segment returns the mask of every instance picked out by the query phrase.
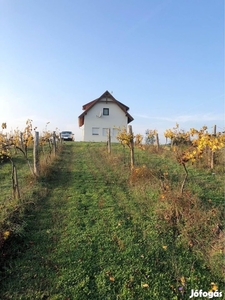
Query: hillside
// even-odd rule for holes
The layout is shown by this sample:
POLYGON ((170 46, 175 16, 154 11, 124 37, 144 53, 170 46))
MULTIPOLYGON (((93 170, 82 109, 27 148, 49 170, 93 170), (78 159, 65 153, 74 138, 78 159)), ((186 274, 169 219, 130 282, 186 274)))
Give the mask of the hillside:
POLYGON ((189 299, 192 289, 207 291, 216 289, 224 293, 223 287, 222 252, 220 242, 221 236, 209 233, 208 228, 215 229, 218 221, 222 220, 220 203, 223 198, 223 189, 222 176, 217 177, 204 170, 196 170, 190 166, 190 180, 183 196, 179 196, 176 188, 182 181, 182 170, 168 155, 148 154, 136 149, 136 166, 131 174, 128 162, 129 158, 127 150, 120 145, 112 145, 112 152, 109 156, 103 143, 65 143, 59 158, 54 163, 46 178, 39 178, 47 192, 31 207, 26 211, 24 231, 13 240, 8 240, 0 255, 7 255, 0 274, 0 299, 23 299, 76 300, 151 299, 189 299), (7 246, 13 248, 13 252, 7 251, 7 246), (214 186, 215 192, 210 191, 214 186))

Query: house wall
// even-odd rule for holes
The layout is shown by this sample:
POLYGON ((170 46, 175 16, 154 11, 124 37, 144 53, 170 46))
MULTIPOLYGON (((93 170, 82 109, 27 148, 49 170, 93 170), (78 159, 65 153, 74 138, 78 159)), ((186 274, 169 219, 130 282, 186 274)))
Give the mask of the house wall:
POLYGON ((103 99, 95 104, 87 113, 84 118, 84 141, 90 141, 103 142, 107 141, 107 128, 111 128, 111 142, 118 142, 117 138, 116 140, 117 130, 113 127, 127 127, 127 118, 124 111, 116 104, 110 100, 103 99), (103 108, 109 108, 109 115, 103 115, 103 108))

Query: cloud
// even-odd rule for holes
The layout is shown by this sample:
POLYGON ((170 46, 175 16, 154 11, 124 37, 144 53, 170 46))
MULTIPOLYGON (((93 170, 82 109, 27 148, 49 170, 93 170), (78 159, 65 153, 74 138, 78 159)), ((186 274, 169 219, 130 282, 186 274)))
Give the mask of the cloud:
POLYGON ((132 114, 137 117, 146 119, 150 119, 152 117, 146 116, 148 115, 138 114, 132 114))
POLYGON ((151 116, 143 114, 134 114, 134 116, 145 119, 151 119, 165 121, 182 123, 189 122, 201 122, 218 121, 222 121, 224 120, 224 116, 223 114, 215 113, 205 113, 201 114, 180 115, 168 117, 166 116, 151 116))
POLYGON ((179 115, 170 117, 164 116, 150 116, 143 114, 132 114, 135 116, 142 119, 146 119, 162 121, 175 122, 179 122, 183 123, 188 122, 203 122, 218 121, 222 121, 224 120, 224 116, 223 114, 215 113, 206 113, 204 114, 195 114, 179 115))
POLYGON ((168 120, 166 121, 176 122, 180 123, 179 122, 183 123, 188 122, 204 122, 215 121, 219 121, 224 120, 224 118, 223 114, 207 113, 203 113, 205 114, 197 114, 181 115, 177 115, 179 116, 160 118, 162 117, 160 117, 156 119, 168 120))

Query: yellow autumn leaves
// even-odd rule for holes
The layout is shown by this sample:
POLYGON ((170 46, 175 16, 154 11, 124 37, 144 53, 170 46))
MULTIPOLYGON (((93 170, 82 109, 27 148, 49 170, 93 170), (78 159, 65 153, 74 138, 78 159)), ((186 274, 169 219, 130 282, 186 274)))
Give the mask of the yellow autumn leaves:
MULTIPOLYGON (((213 152, 215 152, 225 147, 225 132, 219 132, 215 134, 209 134, 207 130, 207 126, 203 126, 200 130, 194 128, 190 128, 190 130, 186 132, 180 128, 177 122, 176 126, 171 129, 167 129, 164 133, 164 137, 171 139, 172 144, 176 142, 176 144, 182 143, 186 143, 190 147, 182 153, 182 157, 180 157, 181 162, 185 163, 189 160, 193 162, 199 158, 201 158, 204 151, 207 149, 213 152)), ((131 147, 131 141, 134 141, 135 145, 144 150, 143 141, 143 137, 140 133, 135 135, 132 133, 127 132, 125 127, 122 129, 118 129, 117 139, 125 146, 131 147)), ((148 130, 147 138, 155 137, 157 134, 157 130, 148 130)), ((177 152, 178 148, 177 146, 173 146, 173 151, 177 152)))
MULTIPOLYGON (((14 131, 7 133, 4 132, 5 129, 7 129, 7 123, 5 122, 1 124, 2 132, 0 132, 0 158, 4 155, 10 158, 11 154, 10 150, 12 146, 23 149, 26 153, 26 149, 33 144, 33 133, 37 128, 38 127, 33 127, 33 122, 30 118, 26 121, 26 125, 22 133, 19 129, 15 129, 14 131)), ((39 144, 42 146, 48 142, 53 134, 51 132, 47 130, 47 125, 51 122, 47 122, 45 130, 42 133, 39 140, 39 144)), ((59 138, 59 134, 57 134, 56 137, 59 138)), ((58 128, 56 128, 57 132, 58 128)))
MULTIPOLYGON (((223 132, 219 132, 216 134, 209 134, 207 131, 207 126, 204 126, 199 130, 192 128, 189 131, 185 132, 179 128, 179 124, 177 124, 173 129, 169 129, 164 132, 164 136, 172 141, 184 141, 189 142, 190 146, 189 146, 188 150, 184 151, 179 159, 181 163, 185 163, 190 160, 192 162, 202 157, 203 152, 207 149, 213 152, 221 149, 225 147, 225 135, 223 132)), ((177 146, 173 147, 173 151, 177 151, 177 146)))
MULTIPOLYGON (((145 148, 143 144, 143 135, 139 134, 139 133, 135 135, 132 133, 127 131, 126 127, 121 128, 115 128, 118 130, 117 139, 122 145, 127 146, 130 148, 131 147, 131 143, 134 142, 134 145, 143 150, 145 150, 145 148)), ((147 130, 146 134, 146 138, 149 138, 156 137, 157 133, 157 130, 147 130)))
POLYGON ((7 128, 7 124, 6 123, 2 123, 1 127, 3 128, 1 129, 6 129, 7 128))
POLYGON ((117 139, 122 145, 130 147, 131 146, 131 142, 134 138, 134 137, 133 133, 131 133, 127 132, 127 130, 125 127, 121 129, 120 128, 116 128, 118 129, 117 139))
POLYGON ((218 285, 213 282, 211 282, 211 290, 210 288, 209 292, 213 292, 218 290, 218 285))
POLYGON ((10 231, 6 230, 8 231, 4 231, 3 234, 3 238, 4 240, 8 239, 8 238, 10 235, 10 231))
MULTIPOLYGON (((0 147, 1 152, 8 147, 12 146, 16 146, 21 147, 22 144, 24 147, 28 147, 33 141, 33 137, 32 132, 33 128, 32 127, 32 121, 33 120, 29 119, 26 121, 26 125, 23 132, 21 132, 17 129, 7 134, 2 132, 0 134, 0 147)), ((3 122, 1 126, 3 130, 7 128, 7 124, 3 122)))

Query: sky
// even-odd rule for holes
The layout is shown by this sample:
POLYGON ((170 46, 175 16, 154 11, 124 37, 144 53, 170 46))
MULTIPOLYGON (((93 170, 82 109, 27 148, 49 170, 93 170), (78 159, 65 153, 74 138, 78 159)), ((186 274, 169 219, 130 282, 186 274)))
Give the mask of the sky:
POLYGON ((71 0, 0 0, 0 124, 6 121, 8 130, 23 129, 27 119, 31 119, 40 132, 45 129, 48 121, 48 130, 72 130, 78 142, 82 137, 82 132, 78 125, 78 117, 82 112, 82 105, 96 99, 107 90, 119 101, 130 107, 129 113, 135 118, 131 124, 135 133, 145 134, 146 129, 158 129, 160 142, 164 142, 163 132, 179 123, 181 129, 187 130, 193 127, 199 129, 204 125, 208 126, 209 133, 216 124, 218 132, 224 130, 224 0, 71 0))

